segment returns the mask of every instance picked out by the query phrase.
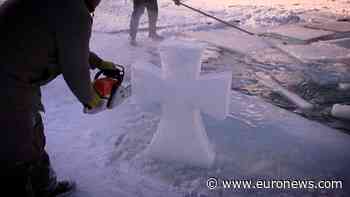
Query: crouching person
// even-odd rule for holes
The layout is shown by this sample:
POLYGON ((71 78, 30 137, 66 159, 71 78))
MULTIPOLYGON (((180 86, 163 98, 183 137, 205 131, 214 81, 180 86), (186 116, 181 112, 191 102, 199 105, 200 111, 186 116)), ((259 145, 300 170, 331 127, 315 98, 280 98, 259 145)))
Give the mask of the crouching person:
POLYGON ((36 0, 7 0, 0 7, 0 84, 1 88, 0 117, 0 184, 4 194, 21 197, 53 197, 72 190, 74 186, 74 182, 64 181, 57 181, 55 173, 51 167, 49 156, 45 150, 45 138, 43 124, 40 113, 43 109, 40 96, 40 86, 49 82, 61 73, 70 89, 86 109, 94 109, 99 107, 104 103, 92 87, 89 73, 90 65, 102 69, 114 69, 113 63, 105 62, 89 51, 89 44, 92 22, 91 14, 99 3, 99 0, 62 0, 58 1, 36 0))

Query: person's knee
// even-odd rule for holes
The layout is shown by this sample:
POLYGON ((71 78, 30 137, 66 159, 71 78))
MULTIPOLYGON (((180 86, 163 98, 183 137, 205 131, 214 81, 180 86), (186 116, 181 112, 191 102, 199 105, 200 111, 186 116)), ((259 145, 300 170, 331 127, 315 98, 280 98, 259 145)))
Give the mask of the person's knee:
POLYGON ((150 5, 147 7, 147 11, 150 13, 158 14, 158 6, 154 5, 150 5))
POLYGON ((0 120, 3 124, 1 126, 0 148, 1 147, 0 153, 2 156, 0 159, 0 163, 30 162, 37 161, 41 155, 44 150, 45 142, 45 137, 43 133, 43 127, 41 119, 35 115, 35 112, 29 111, 14 111, 10 112, 4 112, 0 113, 0 120))
POLYGON ((158 5, 157 0, 153 0, 148 3, 147 4, 147 8, 148 12, 151 12, 158 13, 158 5))
POLYGON ((148 15, 151 20, 154 18, 157 18, 158 16, 158 12, 154 10, 148 10, 148 15))
POLYGON ((138 5, 140 6, 135 6, 133 11, 132 16, 135 18, 139 18, 144 14, 145 8, 143 5, 138 5))

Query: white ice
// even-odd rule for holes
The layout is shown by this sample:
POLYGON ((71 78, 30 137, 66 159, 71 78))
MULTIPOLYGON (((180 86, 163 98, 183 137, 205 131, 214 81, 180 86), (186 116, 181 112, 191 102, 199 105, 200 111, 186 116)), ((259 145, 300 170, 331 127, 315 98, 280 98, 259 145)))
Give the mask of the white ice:
POLYGON ((225 119, 228 112, 230 87, 232 74, 230 72, 200 76, 201 62, 201 58, 204 47, 203 45, 192 41, 171 40, 163 43, 160 47, 160 51, 162 62, 162 69, 145 62, 138 62, 133 66, 132 75, 132 81, 133 93, 135 100, 141 103, 161 103, 162 107, 162 116, 156 133, 146 151, 146 153, 152 157, 168 161, 176 161, 202 167, 209 167, 213 164, 215 157, 215 153, 212 148, 207 135, 202 119, 200 110, 218 119, 225 119))

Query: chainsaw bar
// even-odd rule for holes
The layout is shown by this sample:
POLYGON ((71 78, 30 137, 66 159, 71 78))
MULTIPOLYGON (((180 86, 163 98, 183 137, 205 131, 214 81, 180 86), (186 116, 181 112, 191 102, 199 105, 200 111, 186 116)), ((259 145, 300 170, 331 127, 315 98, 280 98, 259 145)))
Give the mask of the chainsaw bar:
POLYGON ((129 97, 131 96, 131 83, 127 82, 124 82, 118 87, 116 91, 113 95, 108 103, 107 108, 110 109, 114 108, 114 107, 118 106, 122 103, 129 97))

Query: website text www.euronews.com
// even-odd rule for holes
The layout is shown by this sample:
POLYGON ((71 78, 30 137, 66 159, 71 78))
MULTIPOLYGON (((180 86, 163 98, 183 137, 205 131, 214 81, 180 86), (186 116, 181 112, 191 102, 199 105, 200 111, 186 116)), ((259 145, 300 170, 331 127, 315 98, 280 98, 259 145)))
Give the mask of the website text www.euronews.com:
POLYGON ((255 180, 257 181, 249 180, 220 179, 216 178, 208 178, 207 182, 207 186, 210 190, 219 189, 225 189, 238 190, 243 189, 247 190, 252 189, 275 189, 279 190, 288 189, 302 189, 300 190, 307 189, 343 189, 343 181, 339 180, 322 180, 318 181, 310 180, 255 180))

